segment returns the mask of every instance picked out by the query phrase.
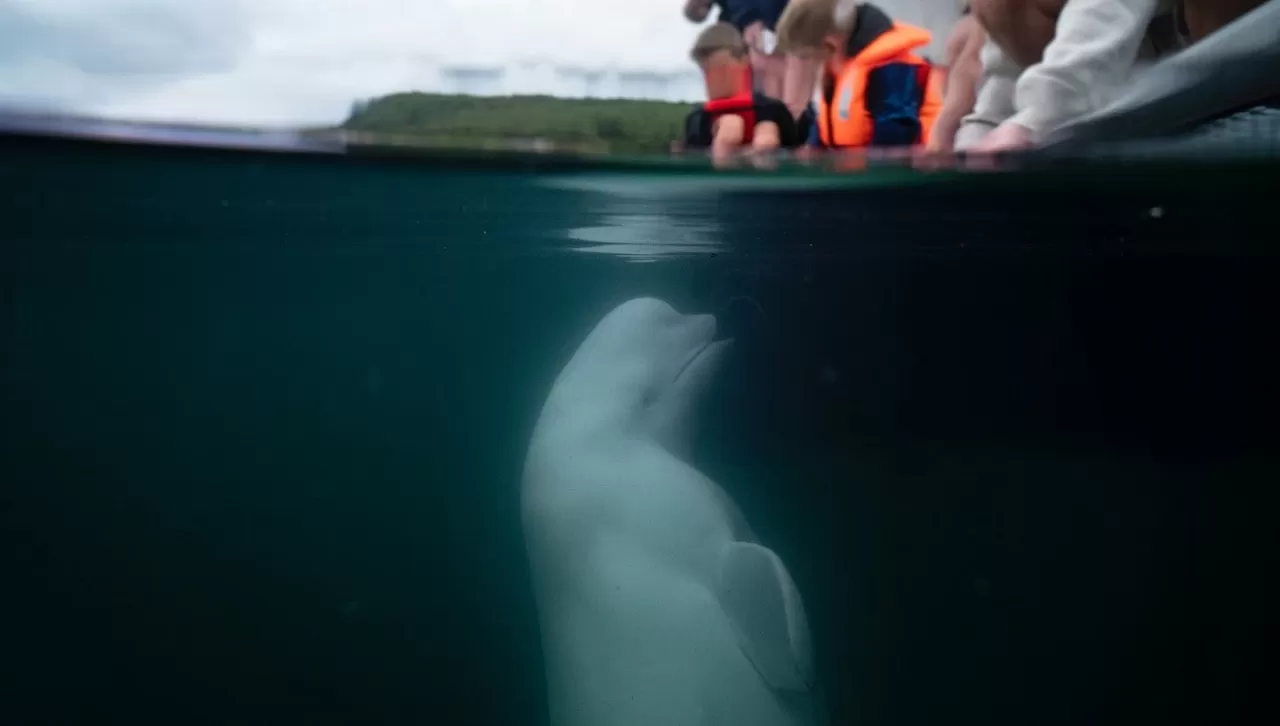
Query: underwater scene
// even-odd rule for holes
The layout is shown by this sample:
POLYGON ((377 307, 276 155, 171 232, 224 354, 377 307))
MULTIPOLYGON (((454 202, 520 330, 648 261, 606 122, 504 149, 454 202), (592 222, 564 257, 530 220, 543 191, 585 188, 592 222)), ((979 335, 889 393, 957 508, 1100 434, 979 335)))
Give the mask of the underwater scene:
POLYGON ((715 171, 705 164, 519 154, 291 151, 10 132, 0 142, 0 572, 0 687, 6 724, 55 724, 1025 724, 1244 723, 1266 701, 1275 550, 1278 265, 1272 199, 1280 168, 1267 161, 1152 158, 923 171, 886 162, 855 175, 790 163, 771 174, 715 171))
POLYGON ((0 0, 0 726, 1215 726, 1278 723, 1273 674, 1280 472, 1280 257, 1275 190, 1280 189, 1280 0, 321 0, 0 0))

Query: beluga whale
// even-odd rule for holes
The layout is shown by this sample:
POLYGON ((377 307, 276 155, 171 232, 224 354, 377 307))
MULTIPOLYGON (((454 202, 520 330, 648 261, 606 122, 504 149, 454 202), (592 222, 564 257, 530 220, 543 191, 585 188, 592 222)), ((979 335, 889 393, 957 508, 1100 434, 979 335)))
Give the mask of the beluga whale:
POLYGON ((683 315, 659 299, 637 298, 617 306, 596 325, 557 377, 534 429, 524 468, 521 496, 522 518, 540 628, 551 726, 816 726, 827 720, 815 674, 811 637, 801 597, 780 557, 759 542, 726 492, 691 464, 689 458, 699 400, 712 383, 733 341, 718 339, 713 315, 683 315))

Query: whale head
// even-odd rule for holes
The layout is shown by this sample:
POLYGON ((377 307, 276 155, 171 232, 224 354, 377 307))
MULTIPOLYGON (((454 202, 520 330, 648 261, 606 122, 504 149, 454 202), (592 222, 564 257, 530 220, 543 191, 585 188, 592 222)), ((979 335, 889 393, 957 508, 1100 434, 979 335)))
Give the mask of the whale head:
POLYGON ((710 314, 683 315, 659 299, 637 298, 624 303, 607 314, 585 339, 558 378, 549 397, 540 426, 549 422, 581 434, 619 434, 653 439, 675 454, 686 454, 698 404, 720 366, 731 340, 716 340, 716 318, 710 314))

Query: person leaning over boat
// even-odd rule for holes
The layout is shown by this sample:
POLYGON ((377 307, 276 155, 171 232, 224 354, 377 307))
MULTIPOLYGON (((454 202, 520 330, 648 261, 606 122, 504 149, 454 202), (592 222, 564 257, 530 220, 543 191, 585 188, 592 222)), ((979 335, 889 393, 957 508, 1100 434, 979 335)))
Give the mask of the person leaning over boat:
POLYGON ((982 52, 984 77, 973 114, 966 118, 956 138, 956 148, 995 151, 1028 147, 1050 132, 1102 108, 1120 95, 1140 63, 1161 58, 1199 40, 1267 1, 1264 0, 972 0, 974 10, 989 35, 982 52))
POLYGON ((743 149, 766 153, 781 148, 793 148, 803 143, 804 133, 783 103, 753 90, 752 73, 745 40, 736 27, 728 23, 717 23, 710 26, 699 35, 690 54, 704 76, 708 99, 705 104, 691 112, 686 119, 684 149, 710 149, 713 159, 722 160, 743 149))
POLYGON ((785 71, 784 58, 774 55, 768 36, 773 30, 787 0, 686 0, 684 16, 694 22, 700 22, 706 18, 713 4, 720 7, 718 22, 731 23, 742 33, 747 45, 757 90, 773 98, 782 98, 785 71))
POLYGON ((1186 43, 1176 30, 1173 0, 972 0, 972 9, 988 35, 981 52, 982 76, 974 109, 965 119, 955 137, 955 148, 982 151, 1000 151, 1028 147, 1053 130, 1103 108, 1122 92, 1138 67, 1177 50, 1186 43))
POLYGON ((784 101, 796 119, 812 111, 811 104, 818 67, 810 60, 781 52, 776 46, 774 31, 789 0, 686 0, 684 11, 686 18, 694 22, 702 22, 708 15, 712 4, 721 7, 719 21, 732 23, 742 32, 749 49, 757 89, 766 95, 784 101))
POLYGON ((778 23, 778 43, 785 51, 817 60, 823 68, 817 118, 820 146, 831 148, 858 148, 888 146, 910 146, 926 144, 942 106, 941 73, 916 52, 932 41, 929 31, 893 20, 875 5, 847 0, 792 0, 778 23))

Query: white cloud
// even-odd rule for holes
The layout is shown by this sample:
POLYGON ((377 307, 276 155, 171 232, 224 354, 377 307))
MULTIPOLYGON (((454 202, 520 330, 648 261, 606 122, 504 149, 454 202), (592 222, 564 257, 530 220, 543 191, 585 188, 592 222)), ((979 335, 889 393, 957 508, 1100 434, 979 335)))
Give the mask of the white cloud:
MULTIPOLYGON (((502 80, 485 84, 493 92, 583 93, 584 83, 554 69, 651 71, 669 75, 641 83, 609 75, 584 92, 692 99, 700 90, 686 53, 699 28, 682 17, 680 0, 61 0, 0 0, 0 100, 23 100, 113 116, 253 124, 315 124, 341 121, 352 101, 401 90, 459 90, 447 72, 451 66, 502 69, 502 80)), ((883 4, 951 3, 955 0, 891 0, 883 4)))
MULTIPOLYGON (((633 0, 623 3, 575 0, 48 0, 0 0, 0 97, 118 116, 261 124, 334 123, 342 118, 353 100, 401 90, 443 90, 442 71, 451 66, 516 68, 522 61, 538 60, 561 66, 688 71, 685 52, 698 29, 680 15, 681 0, 633 0)), ((530 92, 556 92, 554 85, 530 92)))
POLYGON ((124 0, 3 0, 0 4, 0 97, 14 97, 72 107, 124 98, 197 74, 232 70, 251 46, 251 28, 241 0, 124 0))

